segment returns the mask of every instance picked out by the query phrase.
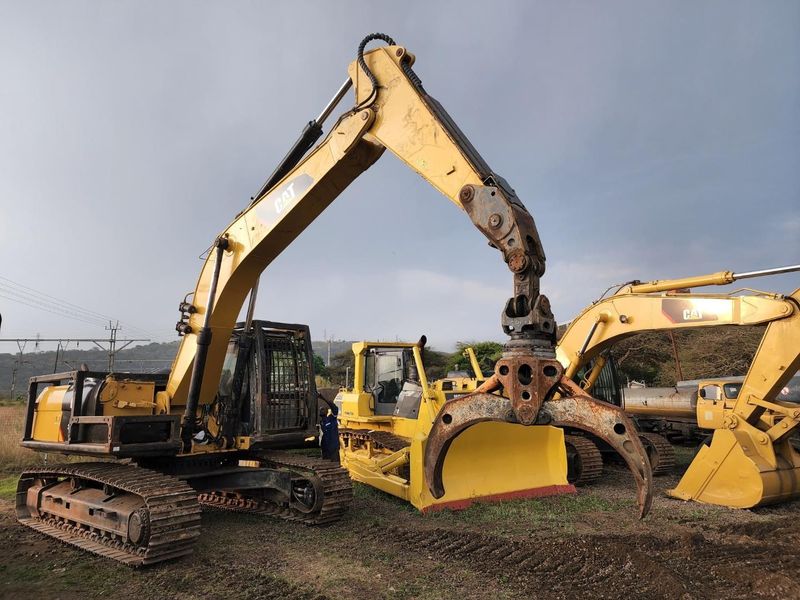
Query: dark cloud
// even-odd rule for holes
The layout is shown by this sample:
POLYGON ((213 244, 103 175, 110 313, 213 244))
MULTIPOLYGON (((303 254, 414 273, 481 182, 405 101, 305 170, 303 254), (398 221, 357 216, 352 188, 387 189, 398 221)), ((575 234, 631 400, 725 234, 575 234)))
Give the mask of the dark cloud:
MULTIPOLYGON (((409 2, 400 4, 351 2, 235 3, 6 3, 0 4, 0 229, 6 251, 2 275, 171 339, 177 303, 195 284, 201 252, 258 187, 309 118, 315 115, 345 77, 359 40, 367 33, 383 29, 417 54, 417 71, 494 168, 510 181, 537 220, 550 263, 542 286, 552 295, 557 318, 566 320, 613 282, 679 276, 723 269, 744 270, 800 262, 800 24, 798 3, 651 3, 409 2)), ((346 191, 265 274, 258 313, 270 318, 309 322, 314 330, 344 337, 417 338, 422 331, 441 347, 463 338, 500 337, 498 314, 511 281, 497 254, 458 210, 388 155, 346 191)), ((87 325, 0 300, 5 335, 101 333, 87 325)), ((800 285, 794 274, 759 282, 759 287, 789 291, 800 285)))

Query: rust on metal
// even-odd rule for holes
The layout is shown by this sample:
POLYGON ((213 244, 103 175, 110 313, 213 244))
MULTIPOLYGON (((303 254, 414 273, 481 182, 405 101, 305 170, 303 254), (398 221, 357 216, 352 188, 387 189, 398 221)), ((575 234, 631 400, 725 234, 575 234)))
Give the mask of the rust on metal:
POLYGON ((523 422, 519 417, 520 413, 530 420, 533 401, 487 393, 487 390, 495 390, 502 385, 505 394, 512 395, 521 389, 529 389, 531 385, 519 387, 512 384, 512 367, 548 365, 551 361, 542 359, 514 362, 504 358, 496 365, 496 374, 473 393, 448 402, 437 416, 429 434, 425 451, 425 476, 431 494, 437 499, 445 495, 442 473, 445 459, 450 446, 457 436, 475 424, 491 421, 526 424, 544 424, 581 429, 603 440, 622 456, 632 473, 637 484, 637 498, 641 518, 649 512, 652 499, 652 474, 647 455, 633 423, 618 407, 596 400, 571 381, 565 378, 556 381, 552 386, 561 385, 562 397, 553 400, 544 383, 536 384, 541 398, 546 397, 547 401, 541 401, 531 421, 523 422), (523 409, 518 411, 515 405, 522 404, 523 409), (511 381, 507 387, 503 381, 511 381), (503 366, 509 367, 504 373, 503 366))
POLYGON ((518 421, 524 425, 529 425, 534 423, 538 415, 542 403, 553 393, 563 374, 563 368, 557 360, 539 358, 531 354, 507 354, 496 363, 496 374, 506 394, 511 400, 512 408, 518 421))
POLYGON ((563 427, 571 427, 584 430, 608 443, 626 462, 636 482, 637 488, 637 499, 640 510, 640 517, 644 517, 649 511, 652 500, 652 473, 650 463, 635 426, 620 408, 592 397, 585 392, 581 387, 565 377, 560 383, 565 393, 559 398, 545 403, 540 411, 543 418, 549 419, 551 424, 563 427))
POLYGON ((21 475, 18 486, 16 511, 19 522, 42 533, 96 554, 133 566, 144 566, 190 554, 200 531, 200 510, 196 492, 185 483, 163 474, 131 465, 111 463, 77 463, 28 469, 21 475))

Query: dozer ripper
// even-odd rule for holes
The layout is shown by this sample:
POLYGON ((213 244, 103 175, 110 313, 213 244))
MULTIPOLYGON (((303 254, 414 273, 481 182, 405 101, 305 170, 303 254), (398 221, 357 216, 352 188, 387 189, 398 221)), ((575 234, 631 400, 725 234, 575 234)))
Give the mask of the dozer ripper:
MULTIPOLYGON (((788 295, 746 289, 727 293, 696 293, 689 288, 729 284, 742 279, 799 271, 800 265, 744 273, 720 272, 702 276, 642 283, 637 281, 622 285, 613 295, 598 300, 572 321, 558 342, 557 355, 569 378, 578 378, 581 389, 619 405, 624 404, 611 370, 610 351, 614 344, 625 338, 642 332, 725 326, 765 325, 765 331, 747 374, 736 386, 736 393, 728 398, 721 383, 708 382, 704 389, 717 389, 719 393, 705 392, 695 402, 696 426, 713 432, 710 444, 702 446, 676 488, 668 492, 672 497, 739 508, 748 508, 800 497, 800 456, 788 440, 800 422, 800 405, 780 399, 780 393, 796 373, 800 364, 800 289, 788 295)), ((622 408, 634 418, 650 415, 660 409, 627 401, 622 408)))
MULTIPOLYGON (((177 329, 183 338, 168 376, 72 372, 58 378, 32 380, 22 446, 41 451, 131 461, 70 464, 24 471, 17 491, 17 510, 20 521, 56 538, 132 565, 148 564, 189 553, 200 529, 198 500, 222 507, 276 515, 308 522, 326 522, 339 515, 352 493, 344 470, 274 449, 292 445, 311 428, 312 415, 291 425, 274 416, 286 407, 282 398, 245 388, 247 347, 252 314, 250 309, 239 341, 234 326, 249 293, 252 307, 260 274, 342 191, 388 149, 461 209, 500 252, 514 277, 514 294, 502 312, 502 326, 510 338, 496 371, 483 390, 453 401, 436 418, 424 449, 426 483, 433 497, 441 498, 462 473, 449 474, 445 460, 451 445, 467 428, 500 423, 524 432, 566 423, 585 428, 623 453, 638 481, 641 512, 647 512, 651 496, 649 464, 629 419, 617 408, 595 400, 578 388, 553 399, 556 389, 563 387, 562 368, 554 354, 555 323, 547 298, 538 291, 546 260, 533 218, 505 180, 492 171, 439 103, 426 92, 412 67, 414 56, 386 35, 374 34, 362 39, 346 80, 318 118, 308 123, 299 139, 249 204, 212 243, 193 293, 182 301, 177 329), (344 112, 321 143, 322 125, 351 87, 356 104, 344 112), (381 39, 386 45, 365 53, 367 43, 381 39), (251 393, 250 417, 243 408, 251 393), (90 389, 87 379, 100 381, 90 389)), ((528 456, 527 468, 536 469, 564 444, 553 435, 554 445, 528 456)), ((498 455, 498 463, 517 458, 498 455)))

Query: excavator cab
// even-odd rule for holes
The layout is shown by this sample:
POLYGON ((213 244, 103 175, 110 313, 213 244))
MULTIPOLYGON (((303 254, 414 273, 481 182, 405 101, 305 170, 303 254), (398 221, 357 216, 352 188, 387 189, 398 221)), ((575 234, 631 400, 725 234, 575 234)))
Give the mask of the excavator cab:
POLYGON ((317 435, 317 393, 313 370, 313 350, 308 326, 256 320, 249 327, 244 323, 238 323, 231 336, 223 365, 218 394, 210 409, 218 428, 226 431, 228 436, 248 436, 250 448, 303 447, 306 439, 317 435), (239 424, 238 430, 226 429, 226 415, 231 424, 239 424))

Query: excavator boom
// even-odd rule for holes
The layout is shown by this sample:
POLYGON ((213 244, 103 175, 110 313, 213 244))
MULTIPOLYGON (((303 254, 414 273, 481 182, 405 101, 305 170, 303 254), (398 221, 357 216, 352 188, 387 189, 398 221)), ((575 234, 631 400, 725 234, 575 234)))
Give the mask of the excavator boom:
MULTIPOLYGON (((205 264, 190 303, 182 304, 184 318, 178 326, 184 336, 167 384, 165 404, 185 407, 182 428, 185 449, 189 448, 198 406, 213 402, 228 338, 248 292, 254 287, 261 272, 361 173, 374 163, 386 148, 464 211, 502 256, 513 276, 513 293, 501 314, 502 329, 511 337, 495 377, 503 389, 504 421, 526 425, 535 424, 542 404, 552 398, 563 374, 554 354, 556 324, 547 298, 540 293, 539 281, 545 270, 545 256, 534 220, 507 182, 490 168, 440 104, 428 94, 412 68, 415 57, 384 34, 372 34, 360 43, 357 60, 349 66, 349 77, 355 92, 355 106, 340 117, 327 137, 304 158, 296 162, 319 131, 312 121, 303 136, 253 201, 217 239, 205 264), (365 52, 367 42, 382 40, 388 45, 365 52)), ((447 423, 438 416, 425 455, 439 465, 454 438, 476 421, 447 423)), ((649 489, 649 465, 636 437, 627 434, 632 461, 645 488, 649 489)), ((604 439, 618 437, 606 418, 583 423, 591 415, 583 414, 575 418, 604 439)), ((428 482, 432 491, 441 492, 441 472, 434 469, 428 482)), ((617 430, 632 431, 633 427, 621 411, 617 411, 617 430)), ((459 398, 459 405, 474 403, 472 414, 482 405, 477 397, 459 398)), ((348 84, 343 85, 334 100, 341 98, 348 84)), ((332 109, 329 104, 321 116, 326 116, 332 109)))

